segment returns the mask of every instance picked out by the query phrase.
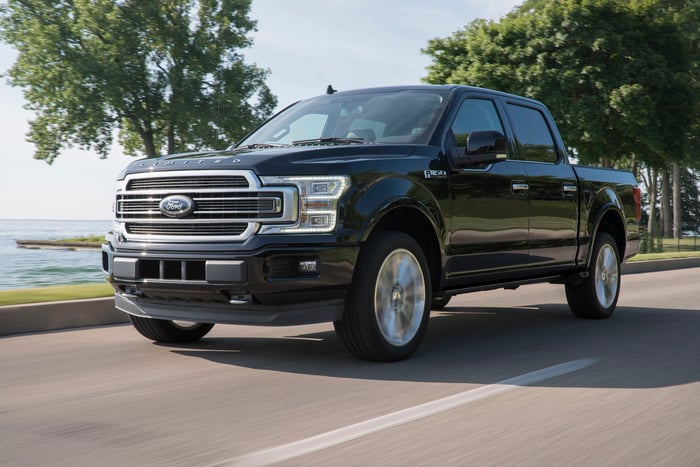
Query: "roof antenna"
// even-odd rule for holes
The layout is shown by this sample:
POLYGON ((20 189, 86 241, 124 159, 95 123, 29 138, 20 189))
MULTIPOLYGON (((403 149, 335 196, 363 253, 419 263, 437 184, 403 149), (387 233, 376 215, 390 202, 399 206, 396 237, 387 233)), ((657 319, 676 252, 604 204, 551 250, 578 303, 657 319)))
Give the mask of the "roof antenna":
POLYGON ((326 94, 331 95, 339 91, 333 89, 333 86, 329 84, 326 90, 326 94))

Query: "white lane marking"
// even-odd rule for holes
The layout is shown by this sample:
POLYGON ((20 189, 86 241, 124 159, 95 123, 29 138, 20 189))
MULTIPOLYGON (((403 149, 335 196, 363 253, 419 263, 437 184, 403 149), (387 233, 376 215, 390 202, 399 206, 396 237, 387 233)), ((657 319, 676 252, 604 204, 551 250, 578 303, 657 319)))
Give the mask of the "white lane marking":
POLYGON ((587 358, 567 362, 514 377, 492 384, 401 410, 298 441, 275 447, 250 453, 214 464, 213 467, 258 467, 288 460, 296 457, 315 452, 372 434, 376 432, 430 416, 523 386, 529 385, 558 376, 574 372, 590 366, 595 363, 597 359, 587 358))

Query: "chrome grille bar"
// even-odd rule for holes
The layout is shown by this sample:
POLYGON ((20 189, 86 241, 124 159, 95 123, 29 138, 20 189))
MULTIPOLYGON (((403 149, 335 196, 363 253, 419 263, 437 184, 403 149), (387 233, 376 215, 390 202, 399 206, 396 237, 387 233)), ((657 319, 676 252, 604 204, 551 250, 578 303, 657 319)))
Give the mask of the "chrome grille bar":
POLYGON ((122 226, 122 232, 127 240, 157 242, 216 241, 242 241, 254 234, 262 222, 294 222, 298 215, 298 196, 296 188, 279 186, 269 187, 262 186, 258 178, 252 171, 233 170, 191 170, 169 173, 145 173, 128 175, 117 189, 115 211, 115 218, 122 226), (189 198, 194 208, 182 217, 165 216, 159 207, 164 199, 177 196, 189 198))

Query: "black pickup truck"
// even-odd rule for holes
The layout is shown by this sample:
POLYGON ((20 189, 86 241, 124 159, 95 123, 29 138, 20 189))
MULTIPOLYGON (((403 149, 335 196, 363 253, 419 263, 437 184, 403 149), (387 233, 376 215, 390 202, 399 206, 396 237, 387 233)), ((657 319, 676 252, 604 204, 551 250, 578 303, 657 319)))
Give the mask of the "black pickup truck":
POLYGON ((217 323, 279 326, 333 321, 337 335, 355 357, 389 362, 406 358, 417 349, 425 333, 430 311, 445 307, 452 296, 468 292, 546 282, 563 284, 571 311, 580 318, 607 319, 616 307, 620 286, 620 262, 639 251, 640 192, 632 173, 571 165, 553 119, 543 103, 510 94, 473 87, 446 85, 379 88, 326 94, 288 106, 235 145, 223 151, 171 155, 132 162, 118 177, 114 224, 103 247, 103 269, 116 291, 115 306, 128 314, 135 328, 148 339, 164 342, 186 342, 200 339, 217 323))

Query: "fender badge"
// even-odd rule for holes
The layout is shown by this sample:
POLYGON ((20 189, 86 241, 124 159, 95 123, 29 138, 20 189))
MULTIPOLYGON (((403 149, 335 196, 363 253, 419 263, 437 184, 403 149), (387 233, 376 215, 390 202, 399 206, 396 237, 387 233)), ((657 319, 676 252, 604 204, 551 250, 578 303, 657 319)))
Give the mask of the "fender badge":
POLYGON ((447 177, 447 172, 444 170, 433 170, 428 169, 424 170, 424 177, 425 179, 438 178, 443 178, 447 177))

